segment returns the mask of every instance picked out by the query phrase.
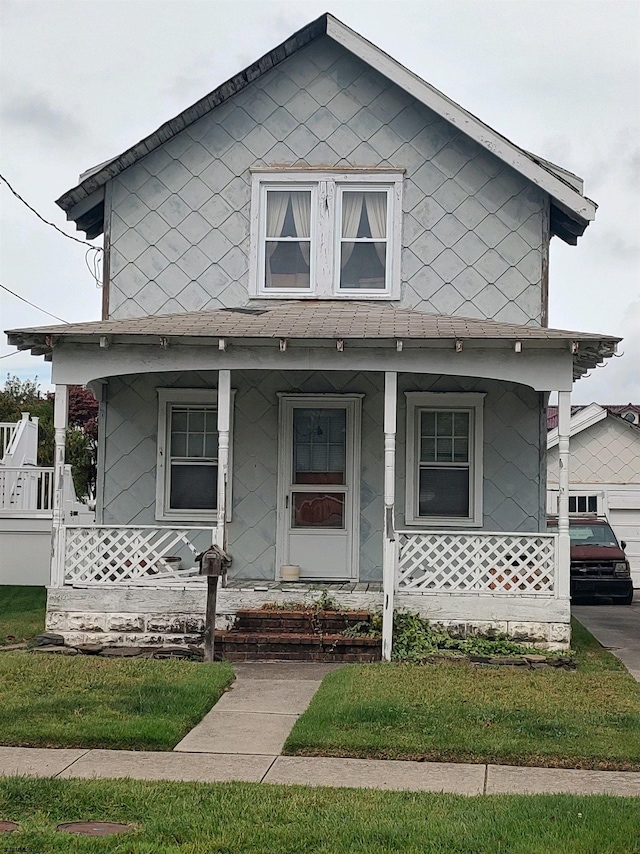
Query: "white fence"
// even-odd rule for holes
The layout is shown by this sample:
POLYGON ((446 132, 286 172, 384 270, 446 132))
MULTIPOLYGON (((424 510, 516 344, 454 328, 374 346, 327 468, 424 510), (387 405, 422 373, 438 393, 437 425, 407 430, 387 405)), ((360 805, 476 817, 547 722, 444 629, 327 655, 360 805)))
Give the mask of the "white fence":
POLYGON ((50 467, 10 467, 0 466, 0 512, 21 514, 26 513, 38 515, 51 515, 53 504, 53 475, 54 469, 50 467))
POLYGON ((397 532, 399 541, 398 591, 404 593, 472 593, 555 596, 557 589, 557 535, 542 533, 504 533, 486 532, 468 533, 437 531, 405 531, 397 532))
POLYGON ((153 584, 184 580, 196 575, 195 559, 200 550, 194 545, 193 540, 198 533, 207 532, 211 538, 206 546, 215 540, 215 529, 187 527, 117 526, 96 525, 92 526, 64 526, 64 583, 68 585, 81 584, 153 584), (181 556, 192 565, 177 569, 175 558, 181 556))
POLYGON ((0 422, 0 461, 4 456, 4 455, 12 440, 17 428, 19 422, 0 422))

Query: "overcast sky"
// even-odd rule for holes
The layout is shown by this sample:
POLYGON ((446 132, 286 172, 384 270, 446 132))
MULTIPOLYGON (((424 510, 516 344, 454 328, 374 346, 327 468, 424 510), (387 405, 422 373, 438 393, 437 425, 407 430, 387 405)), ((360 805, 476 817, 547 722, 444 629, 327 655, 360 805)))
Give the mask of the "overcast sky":
MULTIPOLYGON (((622 355, 574 386, 574 402, 640 403, 640 2, 636 0, 418 0, 365 0, 303 0, 72 0, 1 0, 1 172, 43 216, 76 235, 53 200, 76 184, 79 172, 116 155, 327 10, 517 144, 563 166, 585 178, 585 193, 599 204, 598 216, 575 248, 552 240, 550 272, 550 326, 624 336, 622 355)), ((101 295, 85 263, 85 250, 41 223, 0 185, 0 283, 67 321, 99 319, 101 295)), ((48 317, 0 290, 0 329, 46 324, 48 317)), ((20 353, 0 360, 0 380, 8 373, 37 378, 46 388, 51 371, 43 359, 20 353)), ((2 334, 0 357, 12 352, 2 334)))

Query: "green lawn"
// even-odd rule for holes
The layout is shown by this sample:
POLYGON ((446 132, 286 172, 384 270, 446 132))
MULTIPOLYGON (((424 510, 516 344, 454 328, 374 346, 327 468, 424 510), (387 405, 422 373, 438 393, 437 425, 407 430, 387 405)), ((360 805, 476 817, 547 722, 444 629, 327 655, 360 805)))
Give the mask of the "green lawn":
POLYGON ((636 850, 640 823, 636 799, 598 796, 491 796, 471 797, 436 794, 238 784, 154 783, 132 781, 46 780, 11 778, 0 782, 0 818, 20 822, 21 832, 0 835, 0 851, 77 854, 96 852, 127 854, 354 854, 553 854, 631 854, 636 850), (115 821, 134 825, 129 835, 93 840, 54 831, 57 823, 76 820, 115 821))
POLYGON ((306 712, 299 718, 285 744, 284 753, 295 754, 479 762, 557 767, 634 770, 640 768, 640 728, 638 686, 616 658, 606 652, 582 626, 574 625, 574 651, 579 663, 578 671, 481 668, 461 662, 445 662, 423 666, 410 664, 375 664, 341 668, 326 677, 306 712))
POLYGON ((0 646, 18 643, 29 639, 44 630, 46 599, 46 589, 42 587, 29 587, 14 585, 1 585, 0 590, 0 646))
POLYGON ((231 665, 224 663, 208 664, 186 661, 131 659, 110 659, 79 655, 73 657, 23 652, 0 652, 0 745, 51 747, 91 747, 170 750, 203 716, 217 701, 234 677, 231 665))

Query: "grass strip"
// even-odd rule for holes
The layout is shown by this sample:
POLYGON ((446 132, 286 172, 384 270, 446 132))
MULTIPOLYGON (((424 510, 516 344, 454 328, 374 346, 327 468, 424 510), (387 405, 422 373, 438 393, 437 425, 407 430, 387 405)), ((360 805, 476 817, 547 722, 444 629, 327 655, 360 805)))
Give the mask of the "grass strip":
POLYGON ((552 669, 484 668, 461 662, 439 662, 427 665, 405 664, 377 664, 344 667, 327 675, 306 712, 298 719, 283 748, 287 754, 450 761, 612 770, 637 770, 640 766, 640 726, 637 684, 616 659, 605 651, 583 627, 576 625, 575 653, 579 663, 577 672, 552 669))
POLYGON ((203 716, 217 701, 234 677, 231 666, 225 663, 205 664, 187 661, 132 659, 106 659, 90 656, 64 656, 18 652, 0 653, 0 745, 47 747, 92 747, 161 750, 170 750, 203 716))
POLYGON ((42 587, 29 587, 14 585, 0 585, 0 646, 23 642, 31 638, 44 630, 46 599, 46 589, 42 587))
POLYGON ((467 797, 454 795, 240 784, 153 783, 133 781, 88 781, 12 778, 0 780, 0 818, 20 822, 21 831, 0 836, 0 851, 78 854, 97 851, 136 854, 310 854, 484 854, 633 854, 640 826, 636 799, 601 796, 518 796, 514 795, 467 797), (76 820, 111 821, 133 824, 134 830, 125 836, 95 840, 55 832, 57 823, 76 820))

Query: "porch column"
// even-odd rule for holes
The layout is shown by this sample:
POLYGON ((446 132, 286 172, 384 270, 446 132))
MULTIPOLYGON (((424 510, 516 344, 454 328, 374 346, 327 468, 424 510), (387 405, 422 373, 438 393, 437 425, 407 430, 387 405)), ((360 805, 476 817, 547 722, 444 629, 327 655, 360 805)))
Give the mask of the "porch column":
POLYGON ((559 468, 558 519, 558 564, 557 597, 562 598, 570 598, 570 546, 569 523, 569 450, 570 438, 571 394, 569 390, 558 394, 558 434, 559 468))
POLYGON ((52 524, 51 573, 50 583, 52 587, 64 587, 65 559, 65 537, 64 490, 66 433, 68 417, 68 385, 56 384, 55 389, 54 412, 54 436, 55 448, 54 455, 52 524))
POLYGON ((226 515, 227 509, 226 505, 229 462, 231 403, 230 370, 218 370, 218 395, 217 416, 218 438, 218 468, 217 491, 217 515, 216 542, 223 550, 226 545, 226 515))
POLYGON ((384 494, 383 573, 383 616, 382 639, 382 658, 386 661, 391 660, 394 604, 394 594, 396 579, 396 563, 397 547, 394 530, 395 474, 396 426, 397 410, 397 372, 385 372, 384 419, 384 455, 385 459, 384 494))

